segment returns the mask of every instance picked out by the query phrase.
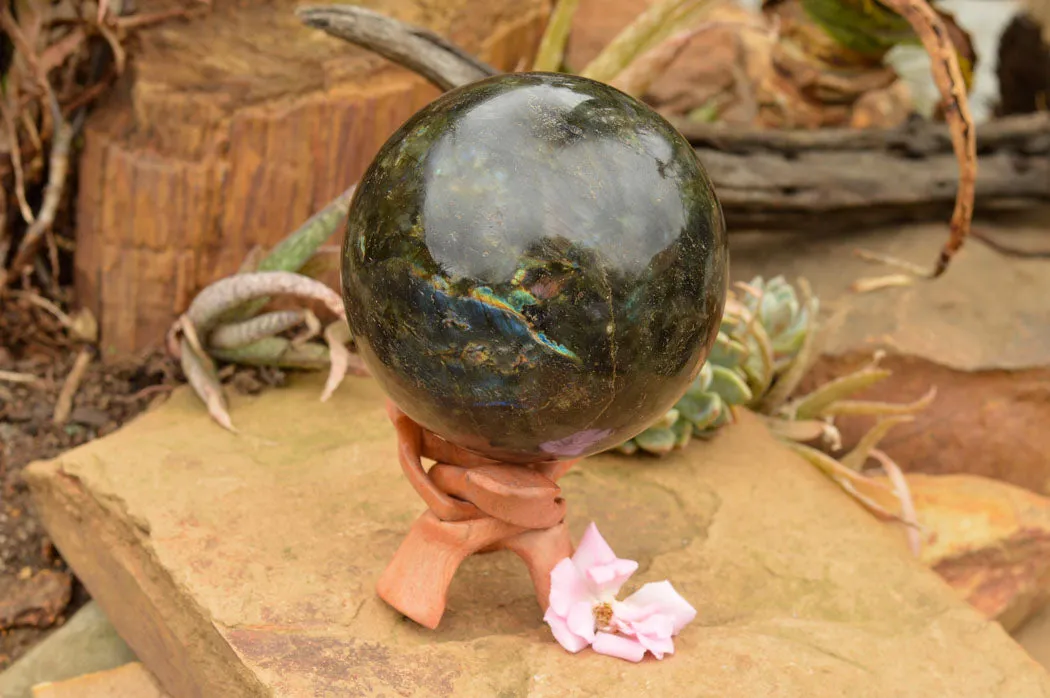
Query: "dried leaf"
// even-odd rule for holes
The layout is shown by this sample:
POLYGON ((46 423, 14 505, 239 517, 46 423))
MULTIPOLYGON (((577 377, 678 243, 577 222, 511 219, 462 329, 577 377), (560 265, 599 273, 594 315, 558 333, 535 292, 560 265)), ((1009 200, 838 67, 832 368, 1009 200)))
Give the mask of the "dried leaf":
POLYGON ((912 285, 915 277, 901 274, 884 276, 860 278, 849 287, 852 292, 859 293, 866 293, 891 287, 907 286, 912 285))
POLYGON ((851 451, 839 459, 843 466, 858 472, 862 469, 871 452, 888 432, 895 426, 902 423, 910 422, 915 419, 908 415, 900 415, 881 419, 874 424, 851 451))
POLYGON ((824 473, 843 489, 876 515, 893 520, 902 520, 902 509, 899 497, 890 487, 854 471, 844 467, 833 458, 820 451, 808 446, 785 440, 786 445, 824 473))
POLYGON ((691 40, 707 27, 701 26, 678 33, 640 55, 632 61, 612 80, 611 85, 630 95, 641 97, 657 77, 661 75, 682 52, 691 40))
POLYGON ((700 18, 723 2, 723 0, 657 0, 611 41, 606 46, 598 56, 581 71, 582 76, 602 82, 610 83, 635 59, 674 33, 700 18))
POLYGON ((212 362, 203 352, 198 352, 183 335, 180 346, 180 364, 191 386, 195 392, 205 404, 210 416, 220 425, 230 431, 236 433, 228 412, 226 398, 212 362))
POLYGON ((901 469, 887 454, 877 449, 872 449, 870 455, 879 461, 884 471, 892 484, 901 504, 901 519, 906 527, 906 534, 909 546, 913 554, 918 558, 922 552, 922 544, 916 508, 907 479, 901 469))
POLYGON ((828 416, 847 415, 888 415, 913 414, 929 407, 933 402, 937 394, 937 387, 932 387, 922 398, 910 403, 893 403, 876 401, 848 400, 840 400, 825 408, 823 414, 828 416))
POLYGON ((819 420, 789 420, 773 417, 765 417, 765 422, 770 430, 778 437, 802 443, 815 441, 819 440, 826 444, 833 450, 838 450, 841 446, 841 436, 833 424, 819 420))
POLYGON ((551 15, 541 41, 533 67, 533 71, 544 71, 549 72, 558 71, 562 65, 565 48, 579 0, 559 0, 551 15))
POLYGON ((841 377, 819 387, 809 394, 800 398, 787 406, 787 410, 797 419, 810 419, 822 416, 834 403, 882 381, 893 374, 890 370, 875 368, 866 368, 851 374, 841 377))
POLYGON ((325 330, 324 335, 329 348, 330 362, 330 371, 321 398, 321 402, 326 402, 342 382, 349 368, 351 358, 351 354, 346 344, 350 339, 349 329, 345 322, 341 320, 330 324, 325 330))
POLYGON ((69 319, 69 323, 68 328, 72 337, 78 340, 93 344, 98 341, 98 323, 94 315, 89 309, 85 307, 75 312, 69 319))

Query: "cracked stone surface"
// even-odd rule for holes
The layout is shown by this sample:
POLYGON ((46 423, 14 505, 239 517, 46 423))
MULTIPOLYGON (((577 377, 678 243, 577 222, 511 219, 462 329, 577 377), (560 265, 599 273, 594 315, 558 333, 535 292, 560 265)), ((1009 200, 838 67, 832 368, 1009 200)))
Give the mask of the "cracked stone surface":
POLYGON ((880 696, 1050 697, 1050 678, 999 626, 984 620, 932 573, 910 558, 899 538, 770 437, 758 420, 745 414, 718 437, 660 460, 604 455, 588 459, 563 478, 574 537, 593 519, 619 555, 643 562, 634 584, 669 578, 700 614, 678 639, 675 656, 634 665, 585 651, 573 657, 555 644, 542 620, 524 569, 515 557, 501 553, 469 559, 453 582, 448 611, 438 631, 423 630, 384 605, 374 594, 374 583, 422 505, 400 474, 379 388, 367 379, 349 380, 327 405, 319 403, 320 378, 309 378, 253 398, 236 398, 231 408, 242 431, 236 436, 215 427, 186 390, 114 435, 30 468, 28 477, 48 532, 139 657, 171 696, 338 695, 439 696, 880 696))

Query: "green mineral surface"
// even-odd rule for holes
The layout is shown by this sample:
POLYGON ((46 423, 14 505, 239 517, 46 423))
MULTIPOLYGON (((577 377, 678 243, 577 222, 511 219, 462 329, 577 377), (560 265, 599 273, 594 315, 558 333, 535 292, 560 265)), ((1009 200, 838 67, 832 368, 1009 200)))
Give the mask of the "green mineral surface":
POLYGON ((532 462, 589 455, 633 437, 675 404, 698 373, 716 335, 725 302, 728 252, 722 213, 710 181, 687 141, 649 107, 609 86, 575 76, 548 72, 496 76, 447 93, 412 117, 382 148, 361 182, 351 204, 344 245, 342 291, 358 351, 391 398, 415 421, 453 443, 510 462, 532 462))

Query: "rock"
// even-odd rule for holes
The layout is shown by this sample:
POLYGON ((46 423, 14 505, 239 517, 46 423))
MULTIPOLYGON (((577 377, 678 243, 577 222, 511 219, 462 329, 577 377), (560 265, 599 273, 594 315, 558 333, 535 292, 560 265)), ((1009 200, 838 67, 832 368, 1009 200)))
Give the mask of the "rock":
POLYGON ((996 624, 986 621, 903 549, 894 535, 808 465, 774 441, 756 419, 745 414, 710 443, 698 443, 657 461, 605 454, 589 459, 562 478, 575 540, 593 520, 619 555, 640 561, 639 581, 667 579, 700 611, 668 659, 631 665, 588 652, 570 656, 554 642, 536 606, 531 581, 517 558, 500 552, 467 560, 452 583, 447 614, 434 632, 407 621, 376 598, 375 582, 423 506, 397 467, 395 440, 378 386, 368 379, 348 380, 326 405, 318 401, 321 377, 313 376, 256 397, 235 396, 230 405, 242 432, 234 435, 212 425, 197 399, 185 390, 115 434, 31 467, 26 474, 44 523, 62 553, 170 695, 237 696, 251 695, 582 696, 682 695, 757 696, 929 696, 1025 698, 1050 694, 1050 679, 996 624))
POLYGON ((1050 500, 1015 486, 985 478, 966 475, 940 475, 909 474, 907 480, 915 503, 919 525, 923 528, 921 558, 987 618, 997 621, 1010 632, 1050 601, 1050 500))
POLYGON ((7 578, 6 583, 0 583, 0 629, 19 627, 30 627, 47 628, 54 624, 71 599, 72 579, 68 573, 44 568, 32 576, 7 578))
MULTIPOLYGON (((938 398, 910 424, 896 426, 881 444, 905 470, 932 473, 967 473, 1004 480, 1040 493, 1050 493, 1050 343, 1050 260, 1006 257, 977 240, 970 240, 946 274, 935 281, 859 294, 848 291, 855 279, 896 273, 894 268, 864 262, 853 255, 855 249, 864 248, 931 265, 946 236, 945 225, 921 225, 879 229, 851 236, 819 236, 812 233, 786 234, 738 233, 730 236, 733 279, 747 281, 755 274, 809 278, 827 313, 825 354, 802 387, 806 389, 867 363, 877 348, 889 352, 884 364, 895 376, 863 394, 874 400, 911 401, 936 385, 938 398)), ((1045 211, 1037 211, 1009 226, 979 226, 986 236, 1021 249, 1046 249, 1045 211)), ((837 419, 848 449, 870 425, 870 418, 837 419)))
POLYGON ((689 143, 657 113, 612 87, 574 76, 503 74, 438 98, 406 124, 404 137, 383 147, 357 190, 347 219, 342 261, 342 293, 352 337, 369 371, 408 417, 453 444, 507 463, 529 463, 595 454, 630 439, 669 410, 696 376, 716 336, 726 293, 728 246, 724 220, 709 179, 689 143))
POLYGON ((158 687, 155 680, 142 664, 133 662, 120 667, 54 683, 46 683, 35 686, 32 692, 32 698, 167 698, 167 694, 158 687))
POLYGON ((1050 605, 1045 607, 1014 632, 1015 639, 1029 654, 1033 659, 1046 669, 1050 670, 1050 605))
POLYGON ((32 687, 45 682, 60 681, 88 673, 114 668, 135 660, 135 655, 120 637, 97 604, 93 600, 83 607, 62 626, 53 632, 0 675, 0 695, 4 698, 29 698, 32 687))

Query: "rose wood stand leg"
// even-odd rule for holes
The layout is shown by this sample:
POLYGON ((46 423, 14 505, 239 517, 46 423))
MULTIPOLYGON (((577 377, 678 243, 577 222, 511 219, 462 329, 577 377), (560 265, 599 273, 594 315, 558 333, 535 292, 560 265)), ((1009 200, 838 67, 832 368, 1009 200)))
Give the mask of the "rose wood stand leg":
POLYGON ((389 402, 387 410, 397 431, 400 464, 406 477, 429 508, 417 519, 377 583, 377 591, 384 601, 422 626, 436 629, 445 611, 448 588, 459 565, 471 554, 507 549, 519 556, 528 568, 541 608, 547 608, 550 586, 550 572, 559 561, 573 553, 569 532, 564 522, 565 504, 556 481, 574 462, 521 466, 492 461, 451 445, 422 428, 389 402), (423 469, 422 457, 438 461, 428 472, 423 469))

